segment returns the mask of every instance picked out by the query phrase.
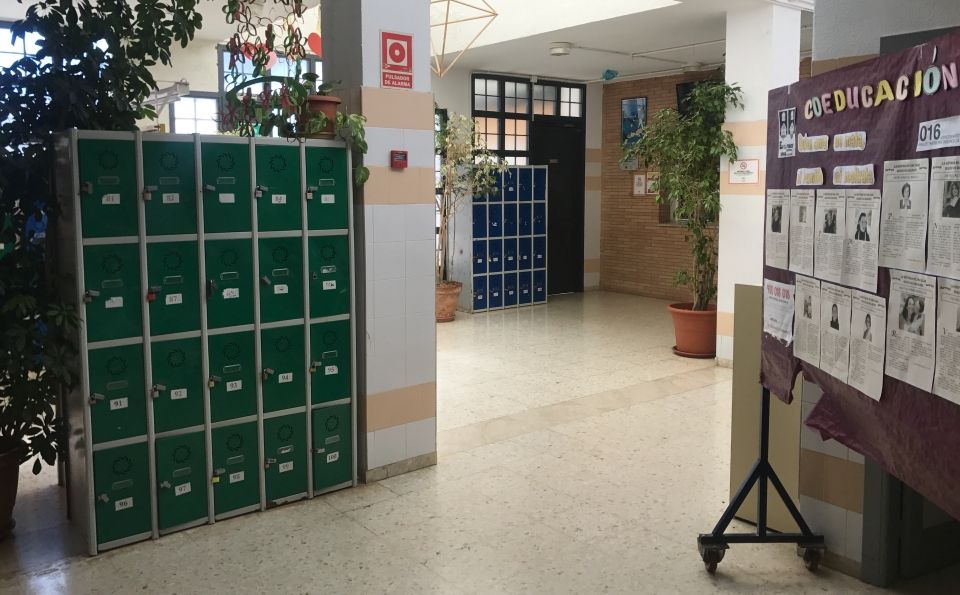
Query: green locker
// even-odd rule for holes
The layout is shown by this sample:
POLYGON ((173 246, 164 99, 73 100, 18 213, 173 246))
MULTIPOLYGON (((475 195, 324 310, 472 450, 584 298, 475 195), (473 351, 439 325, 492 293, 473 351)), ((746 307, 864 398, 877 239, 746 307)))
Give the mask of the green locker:
POLYGON ((349 175, 346 151, 341 148, 319 147, 306 147, 305 151, 307 187, 306 191, 308 222, 309 229, 316 230, 347 229, 349 225, 348 201, 349 197, 349 175))
POLYGON ((207 324, 209 328, 220 328, 253 323, 253 257, 251 240, 244 239, 206 241, 204 247, 205 255, 207 324))
POLYGON ((256 394, 255 342, 253 331, 208 336, 208 348, 210 372, 209 384, 212 422, 218 422, 257 414, 256 394))
MULTIPOLYGON (((150 135, 143 137, 142 148, 144 187, 143 197, 145 206, 146 231, 147 235, 176 234, 191 234, 197 232, 196 209, 196 164, 194 152, 195 146, 192 140, 149 140, 150 135)), ((169 138, 164 135, 155 138, 169 138)))
POLYGON ((216 142, 201 142, 201 164, 203 191, 204 233, 240 232, 252 230, 250 201, 252 196, 249 145, 245 142, 236 143, 216 142))
POLYGON ((279 411, 305 405, 305 382, 304 327, 300 325, 265 330, 261 331, 261 352, 263 369, 261 371, 263 410, 267 412, 279 411))
POLYGON ((213 474, 212 483, 214 494, 215 514, 219 516, 233 511, 258 504, 260 500, 259 485, 259 451, 257 437, 257 426, 255 422, 230 426, 220 427, 212 429, 213 457, 213 474))
POLYGON ((266 496, 268 501, 273 503, 281 499, 307 492, 306 419, 305 414, 299 413, 264 420, 264 443, 266 496))
POLYGON ((195 330, 199 330, 200 326, 198 275, 198 246, 196 242, 165 242, 147 245, 148 275, 148 285, 147 302, 149 302, 151 335, 160 335, 195 330))
POLYGON ((347 236, 321 236, 308 239, 310 298, 310 317, 317 318, 349 313, 351 309, 350 296, 350 276, 349 245, 347 236))
POLYGON ((93 452, 96 529, 96 542, 101 545, 118 540, 151 532, 151 513, 148 456, 147 444, 141 443, 93 452))
POLYGON ((100 139, 78 139, 78 160, 82 232, 84 238, 131 236, 138 235, 138 206, 136 157, 135 144, 132 137, 128 140, 100 139))
POLYGON ((159 433, 204 424, 203 395, 203 384, 201 360, 201 339, 197 337, 177 340, 153 342, 151 346, 152 374, 153 385, 151 389, 154 411, 154 429, 159 433))
POLYGON ((311 387, 312 403, 317 404, 351 397, 351 363, 350 320, 311 324, 311 387))
POLYGON ((303 194, 301 187, 299 149, 298 145, 288 143, 257 145, 255 149, 256 161, 256 185, 254 191, 254 196, 257 203, 258 231, 300 230, 302 225, 301 205, 303 194))
POLYGON ((332 407, 320 408, 313 411, 312 431, 313 443, 314 490, 321 491, 353 480, 351 429, 352 422, 350 405, 346 404, 332 407))
POLYGON ((161 531, 169 529, 207 517, 207 489, 204 438, 203 432, 192 433, 157 439, 155 444, 158 499, 158 526, 161 531))
POLYGON ((87 331, 87 340, 93 342, 141 336, 142 320, 139 257, 138 244, 87 246, 83 247, 84 275, 85 324, 87 331))
POLYGON ((146 394, 142 345, 137 344, 88 350, 89 388, 88 401, 91 413, 93 443, 101 443, 144 435, 147 431, 146 394))
POLYGON ((265 323, 299 318, 303 317, 303 304, 302 257, 301 238, 281 238, 259 239, 260 293, 260 312, 261 322, 265 323))

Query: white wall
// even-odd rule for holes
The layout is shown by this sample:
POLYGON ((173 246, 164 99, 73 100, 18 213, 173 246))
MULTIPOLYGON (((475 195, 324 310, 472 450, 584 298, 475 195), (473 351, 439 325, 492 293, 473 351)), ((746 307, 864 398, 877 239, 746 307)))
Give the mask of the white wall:
POLYGON ((440 78, 432 73, 432 87, 436 104, 442 109, 447 109, 449 113, 453 113, 470 116, 471 112, 471 73, 468 69, 455 67, 440 78))
MULTIPOLYGON (((219 78, 217 49, 218 42, 204 39, 194 39, 185 49, 177 45, 171 49, 171 66, 165 66, 160 64, 150 69, 159 88, 168 87, 174 82, 184 79, 189 83, 191 91, 219 92, 219 78)), ((156 124, 165 124, 170 132, 169 105, 162 113, 156 122, 143 121, 139 123, 142 128, 156 124)))

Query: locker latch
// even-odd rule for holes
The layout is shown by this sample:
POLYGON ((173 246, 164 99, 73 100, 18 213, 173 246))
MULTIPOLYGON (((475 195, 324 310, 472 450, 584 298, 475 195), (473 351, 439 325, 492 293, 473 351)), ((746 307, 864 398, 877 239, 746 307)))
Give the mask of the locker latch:
POLYGON ((96 290, 87 290, 84 292, 83 299, 84 303, 92 303, 93 299, 99 296, 100 292, 96 290))
POLYGON ((262 378, 264 381, 268 380, 271 376, 275 374, 275 370, 271 368, 264 368, 261 374, 262 378))
POLYGON ((83 182, 80 189, 81 193, 88 195, 93 194, 93 186, 92 182, 83 182))
POLYGON ((314 448, 313 450, 313 454, 318 455, 325 454, 326 451, 325 448, 314 448))
POLYGON ((318 368, 322 367, 322 362, 318 361, 312 361, 309 369, 310 373, 312 373, 316 372, 318 368))
POLYGON ((211 184, 206 184, 205 183, 204 188, 205 191, 214 192, 216 191, 216 186, 215 186, 211 184))
POLYGON ((152 388, 150 393, 151 397, 155 399, 159 397, 161 393, 167 390, 167 386, 160 384, 154 384, 152 388))
POLYGON ((152 193, 158 190, 158 186, 145 186, 142 195, 143 201, 148 201, 152 200, 152 193))
POLYGON ((108 494, 104 493, 98 496, 98 500, 102 501, 102 502, 106 503, 110 501, 110 498, 108 494))
POLYGON ((157 299, 158 295, 162 290, 162 287, 158 286, 150 287, 146 296, 146 300, 149 302, 153 302, 157 299))
POLYGON ((210 279, 207 283, 207 295, 208 299, 213 297, 218 287, 216 280, 210 279))
POLYGON ((277 463, 277 459, 273 458, 266 458, 265 461, 265 468, 269 468, 271 464, 277 463))
POLYGON ((92 393, 89 399, 89 403, 94 406, 98 401, 102 401, 106 398, 104 395, 97 393, 92 393))
POLYGON ((261 282, 266 285, 272 285, 271 281, 267 275, 263 275, 262 277, 261 275, 261 282))
POLYGON ((212 374, 208 380, 208 388, 214 388, 215 386, 218 382, 222 382, 222 378, 218 376, 212 374))
POLYGON ((255 189, 255 198, 261 198, 265 192, 269 191, 269 188, 265 186, 261 185, 257 185, 255 189))
POLYGON ((308 186, 306 190, 306 200, 311 201, 309 200, 313 200, 315 191, 318 191, 318 188, 314 186, 308 186))
POLYGON ((159 488, 162 489, 170 489, 171 485, 169 481, 164 480, 159 484, 159 488))

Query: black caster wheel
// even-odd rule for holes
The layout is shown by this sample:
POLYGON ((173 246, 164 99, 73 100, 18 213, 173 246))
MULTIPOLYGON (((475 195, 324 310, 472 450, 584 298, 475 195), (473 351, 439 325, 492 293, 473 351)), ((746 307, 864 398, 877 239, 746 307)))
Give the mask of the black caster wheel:
POLYGON ((724 549, 707 548, 702 551, 701 555, 706 571, 712 574, 716 572, 719 563, 723 558, 725 553, 724 549))
POLYGON ((815 572, 819 569, 823 556, 823 551, 818 548, 805 548, 803 554, 803 559, 805 567, 811 572, 815 572))

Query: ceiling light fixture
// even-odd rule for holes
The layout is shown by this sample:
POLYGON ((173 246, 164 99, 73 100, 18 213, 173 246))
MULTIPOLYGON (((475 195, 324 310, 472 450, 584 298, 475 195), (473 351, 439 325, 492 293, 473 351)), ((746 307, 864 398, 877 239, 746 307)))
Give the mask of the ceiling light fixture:
POLYGON ((574 44, 569 42, 554 42, 551 43, 549 52, 551 56, 568 56, 571 54, 571 50, 574 48, 574 44))

